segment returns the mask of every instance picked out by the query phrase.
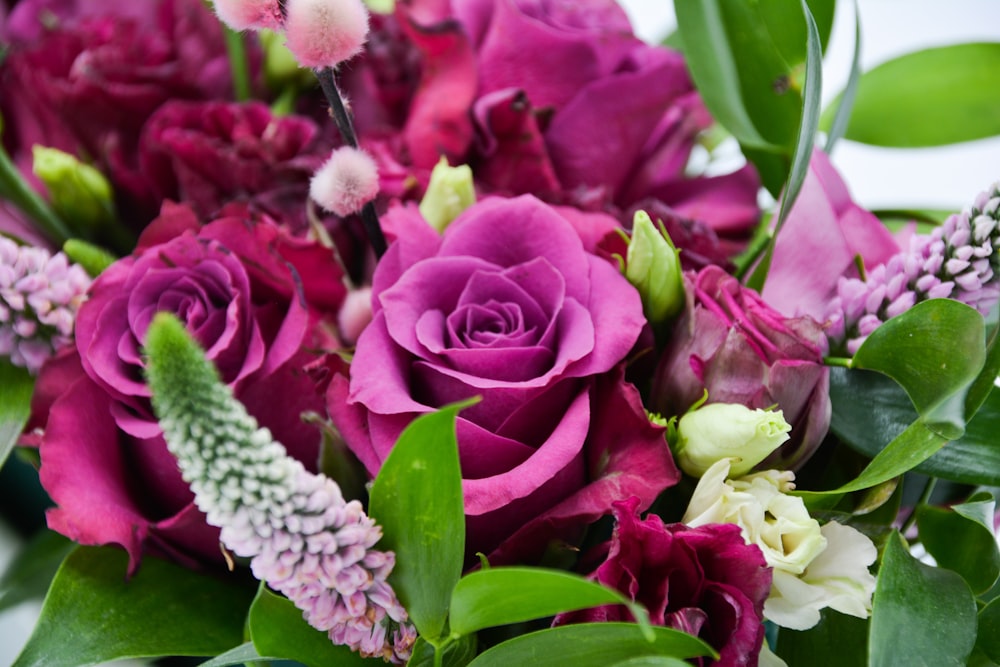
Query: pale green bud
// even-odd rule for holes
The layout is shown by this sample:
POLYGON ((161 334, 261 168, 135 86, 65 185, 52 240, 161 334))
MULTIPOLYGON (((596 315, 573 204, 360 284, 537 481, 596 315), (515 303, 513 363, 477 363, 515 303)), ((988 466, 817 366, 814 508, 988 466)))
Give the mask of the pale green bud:
POLYGON ((632 237, 627 249, 625 277, 640 293, 646 317, 654 327, 661 325, 679 312, 684 305, 685 297, 679 253, 665 232, 655 226, 647 213, 640 210, 634 215, 632 237))
POLYGON ((53 148, 35 145, 33 149, 33 172, 46 186, 50 194, 52 207, 59 216, 80 228, 93 229, 115 221, 112 188, 105 176, 95 168, 78 160, 75 156, 53 148))
POLYGON ((419 206, 420 212, 427 222, 439 232, 443 232, 446 227, 466 209, 476 202, 472 171, 468 165, 450 166, 446 158, 442 157, 432 171, 429 186, 419 206))
POLYGON ((682 416, 678 424, 678 438, 674 456, 683 471, 695 477, 700 477, 714 464, 722 459, 731 459, 730 477, 739 477, 746 474, 778 447, 789 439, 790 426, 785 420, 781 410, 754 410, 739 404, 716 403, 705 405, 682 416))

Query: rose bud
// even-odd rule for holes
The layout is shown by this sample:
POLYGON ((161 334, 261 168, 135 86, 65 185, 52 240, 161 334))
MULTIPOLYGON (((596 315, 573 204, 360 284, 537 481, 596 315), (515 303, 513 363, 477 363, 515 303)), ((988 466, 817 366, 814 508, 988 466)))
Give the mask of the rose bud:
POLYGON ((767 467, 798 468, 811 456, 826 434, 830 424, 829 372, 822 359, 826 340, 821 326, 810 317, 786 318, 767 305, 756 292, 745 287, 719 267, 709 266, 696 273, 685 273, 686 306, 660 359, 653 382, 650 409, 665 416, 682 415, 708 391, 708 403, 740 403, 751 409, 777 407, 792 427, 790 440, 782 445, 765 460, 767 467))
POLYGON ((646 317, 655 329, 677 314, 684 306, 684 287, 681 275, 679 252, 663 229, 658 229, 646 212, 641 210, 635 213, 631 240, 627 250, 625 276, 639 291, 646 317))
POLYGON ((724 457, 731 460, 731 475, 736 477, 745 475, 779 446, 788 440, 791 427, 784 419, 781 410, 772 411, 760 409, 752 410, 741 404, 713 403, 687 413, 678 422, 678 442, 674 451, 675 459, 684 472, 695 477, 700 477, 715 463, 724 457))

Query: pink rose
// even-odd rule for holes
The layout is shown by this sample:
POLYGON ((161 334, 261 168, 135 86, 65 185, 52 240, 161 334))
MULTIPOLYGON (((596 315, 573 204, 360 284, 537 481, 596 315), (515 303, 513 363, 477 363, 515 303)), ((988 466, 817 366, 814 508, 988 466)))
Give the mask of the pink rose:
MULTIPOLYGON (((761 551, 756 545, 746 545, 736 524, 711 524, 692 529, 680 523, 666 525, 654 513, 641 520, 638 514, 638 498, 613 504, 617 522, 611 541, 600 548, 605 560, 588 578, 619 591, 648 610, 651 623, 674 628, 701 638, 721 653, 719 660, 711 663, 717 667, 756 666, 764 637, 763 606, 771 588, 771 572, 761 551)), ((553 625, 587 622, 635 621, 625 607, 618 605, 559 614, 553 625)))
POLYGON ((483 551, 493 563, 537 559, 551 540, 575 540, 584 526, 610 511, 613 500, 637 494, 644 507, 679 478, 660 429, 648 423, 636 389, 622 380, 622 364, 645 324, 638 295, 612 264, 587 252, 575 228, 559 213, 531 196, 510 199, 488 199, 466 210, 441 236, 409 210, 395 226, 398 237, 374 272, 373 319, 358 340, 349 380, 334 378, 329 396, 329 412, 349 446, 373 476, 377 472, 405 426, 415 417, 456 401, 481 395, 481 402, 460 412, 457 425, 467 523, 467 554, 483 551))
POLYGON ((821 362, 827 342, 820 325, 810 317, 786 318, 773 309, 757 294, 717 267, 709 266, 697 273, 686 273, 684 277, 687 304, 660 359, 651 396, 651 408, 666 416, 682 414, 708 391, 709 403, 739 403, 753 409, 762 409, 777 405, 792 428, 791 438, 759 466, 764 468, 801 466, 818 447, 826 434, 830 424, 829 369, 821 362))
POLYGON ((306 371, 318 358, 307 350, 317 343, 313 333, 320 318, 334 319, 344 292, 332 254, 322 246, 287 237, 278 227, 240 217, 221 218, 205 226, 197 235, 190 230, 171 237, 179 228, 198 226, 192 213, 168 209, 167 215, 151 226, 135 254, 111 265, 94 283, 76 321, 76 346, 43 367, 34 401, 34 424, 45 428, 40 440, 41 481, 58 507, 48 512, 49 527, 83 544, 118 543, 128 550, 132 570, 136 567, 144 547, 186 562, 219 561, 217 531, 207 526, 164 443, 149 401, 149 390, 144 381, 141 343, 154 313, 163 310, 177 314, 206 351, 222 377, 251 412, 295 456, 314 469, 318 453, 319 433, 298 418, 304 410, 322 411, 324 388, 306 371))

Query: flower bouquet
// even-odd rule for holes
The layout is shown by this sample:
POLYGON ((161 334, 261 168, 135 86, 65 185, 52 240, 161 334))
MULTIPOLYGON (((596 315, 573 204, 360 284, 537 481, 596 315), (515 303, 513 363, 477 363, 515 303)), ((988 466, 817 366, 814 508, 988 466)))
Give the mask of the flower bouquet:
POLYGON ((988 187, 962 211, 868 211, 854 202, 828 156, 840 138, 897 147, 938 145, 1000 134, 993 94, 1000 44, 962 44, 907 54, 862 75, 856 48, 849 83, 831 107, 821 110, 821 64, 834 16, 834 1, 677 2, 678 30, 660 46, 642 42, 612 0, 397 0, 149 0, 16 0, 1 4, 0 115, 0 460, 35 472, 48 497, 47 524, 0 580, 0 607, 44 593, 38 624, 15 665, 88 665, 129 657, 214 667, 286 660, 312 666, 392 663, 415 665, 992 665, 1000 663, 996 489, 1000 484, 998 303, 1000 299, 1000 189, 988 187), (934 86, 965 91, 956 97, 925 93, 934 86))

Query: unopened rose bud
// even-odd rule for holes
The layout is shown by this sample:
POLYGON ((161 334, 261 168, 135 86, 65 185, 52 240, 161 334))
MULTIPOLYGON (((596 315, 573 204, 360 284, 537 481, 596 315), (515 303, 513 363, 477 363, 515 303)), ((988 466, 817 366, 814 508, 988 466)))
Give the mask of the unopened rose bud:
POLYGON ((50 194, 52 207, 58 215, 78 228, 89 230, 114 222, 116 218, 112 201, 112 189, 110 183, 100 171, 78 160, 75 156, 56 149, 35 145, 33 149, 33 172, 46 186, 50 194))
POLYGON ((780 409, 773 411, 748 408, 741 404, 714 403, 705 405, 684 415, 678 422, 678 441, 675 451, 675 458, 682 469, 691 476, 700 477, 713 465, 721 459, 728 458, 731 462, 730 476, 738 477, 746 474, 789 438, 790 425, 786 422, 780 409))
POLYGON ((362 150, 344 146, 333 151, 330 157, 317 171, 311 179, 310 188, 310 197, 325 209, 343 217, 359 211, 365 203, 375 198, 379 185, 377 167, 373 159, 362 150))
POLYGON ((640 293, 645 315, 654 328, 666 322, 681 310, 685 301, 685 295, 681 272, 679 252, 666 234, 657 227, 645 211, 637 211, 634 217, 632 237, 627 250, 625 276, 640 293))
POLYGON ((368 32, 368 11, 361 0, 285 0, 286 16, 284 25, 287 46, 303 66, 315 68, 332 67, 362 51, 368 32))
POLYGON ((472 171, 469 165, 449 166, 447 158, 442 157, 432 171, 429 186, 419 206, 420 212, 427 222, 439 232, 443 232, 446 227, 466 209, 476 202, 472 171))

